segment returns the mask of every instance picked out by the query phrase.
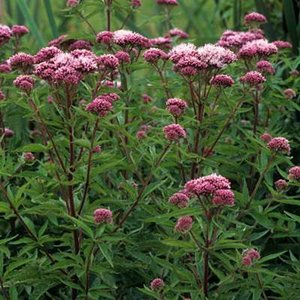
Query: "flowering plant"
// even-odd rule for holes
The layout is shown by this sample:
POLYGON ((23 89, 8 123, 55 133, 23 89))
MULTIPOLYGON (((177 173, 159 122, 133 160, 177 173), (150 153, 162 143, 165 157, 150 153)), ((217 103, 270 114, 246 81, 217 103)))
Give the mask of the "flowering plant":
POLYGON ((153 0, 163 19, 164 36, 152 36, 127 29, 130 17, 144 7, 141 1, 127 1, 124 10, 129 13, 121 25, 113 21, 120 7, 116 0, 91 1, 105 15, 105 28, 96 28, 84 15, 90 1, 69 1, 66 5, 65 12, 84 21, 92 34, 84 38, 61 35, 34 52, 23 46, 32 32, 24 25, 0 25, 0 103, 1 180, 0 213, 0 286, 4 299, 176 299, 289 299, 298 295, 299 281, 296 276, 300 270, 298 241, 300 169, 297 159, 299 140, 294 133, 300 124, 293 115, 300 110, 296 87, 299 83, 298 62, 289 58, 291 43, 284 41, 269 42, 261 26, 268 21, 264 15, 254 12, 244 15, 244 31, 227 30, 213 43, 199 45, 188 40, 189 34, 173 25, 173 13, 180 10, 180 2, 175 0, 153 0), (17 118, 23 126, 15 126, 17 118))

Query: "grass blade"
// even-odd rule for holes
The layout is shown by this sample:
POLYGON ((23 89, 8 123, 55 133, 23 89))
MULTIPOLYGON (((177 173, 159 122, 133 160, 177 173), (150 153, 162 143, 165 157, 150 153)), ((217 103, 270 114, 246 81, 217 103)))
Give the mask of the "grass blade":
POLYGON ((52 7, 50 0, 44 0, 44 3, 46 11, 48 18, 49 23, 53 38, 55 38, 59 35, 53 12, 52 7))
POLYGON ((24 1, 26 0, 17 0, 17 2, 27 23, 27 24, 36 40, 39 46, 39 47, 43 47, 45 44, 45 42, 39 30, 38 29, 37 25, 32 16, 30 13, 30 11, 26 2, 24 1))

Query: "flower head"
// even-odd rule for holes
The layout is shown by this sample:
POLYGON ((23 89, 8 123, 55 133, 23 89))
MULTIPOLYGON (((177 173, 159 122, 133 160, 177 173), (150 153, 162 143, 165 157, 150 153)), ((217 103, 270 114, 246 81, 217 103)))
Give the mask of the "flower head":
POLYGON ((119 52, 115 53, 115 57, 118 59, 120 64, 122 63, 127 64, 125 63, 130 63, 131 59, 129 54, 127 52, 123 51, 117 51, 119 52))
POLYGON ((287 89, 285 89, 283 93, 284 93, 284 95, 287 99, 291 99, 295 98, 297 94, 296 93, 293 89, 289 88, 287 89))
POLYGON ((295 166, 289 169, 289 173, 288 178, 292 181, 300 181, 300 166, 295 166))
POLYGON ((4 128, 4 131, 2 133, 5 138, 10 138, 14 136, 14 131, 9 128, 4 128))
POLYGON ((12 32, 10 28, 8 26, 0 24, 0 46, 4 45, 5 44, 9 41, 12 36, 12 32))
POLYGON ((25 71, 31 67, 33 65, 34 61, 34 57, 31 55, 26 53, 20 52, 10 57, 9 62, 9 63, 13 70, 14 69, 20 69, 24 71, 25 71))
POLYGON ((254 260, 256 260, 260 259, 260 255, 258 251, 257 250, 252 248, 253 249, 248 249, 243 252, 242 264, 245 266, 249 266, 253 264, 254 260))
POLYGON ((247 43, 239 50, 238 55, 239 57, 244 58, 252 58, 256 56, 259 57, 267 57, 278 52, 278 49, 274 43, 270 43, 266 40, 264 39, 261 39, 257 40, 251 41, 247 43))
POLYGON ((244 18, 244 24, 247 26, 257 26, 259 25, 267 22, 267 20, 265 16, 256 12, 254 12, 247 14, 244 18))
POLYGON ((19 75, 14 81, 14 85, 18 88, 26 92, 30 92, 33 88, 35 81, 31 76, 27 75, 19 75))
POLYGON ((102 149, 100 145, 95 145, 97 146, 93 147, 92 152, 93 154, 100 153, 101 153, 102 149))
POLYGON ((23 155, 22 155, 25 162, 33 162, 35 160, 35 156, 30 152, 24 152, 23 155))
POLYGON ((76 7, 79 3, 81 1, 77 0, 67 0, 67 6, 70 7, 76 7))
POLYGON ((174 6, 178 5, 177 0, 157 0, 157 4, 161 5, 174 6))
POLYGON ((114 33, 110 31, 103 31, 99 33, 98 32, 96 39, 97 42, 100 43, 108 45, 112 43, 113 39, 114 33))
POLYGON ((11 71, 11 66, 6 62, 2 63, 0 65, 0 73, 10 73, 11 71))
POLYGON ((251 86, 256 87, 265 82, 266 80, 266 78, 260 73, 256 71, 250 71, 240 78, 240 81, 245 84, 249 84, 251 86))
POLYGON ((165 126, 163 129, 165 136, 166 139, 170 141, 178 141, 182 138, 184 138, 186 137, 186 133, 183 127, 178 124, 172 124, 165 126))
POLYGON ((100 224, 104 223, 111 224, 113 220, 112 218, 112 214, 111 210, 103 208, 99 208, 94 211, 94 221, 96 224, 100 224))
POLYGON ((146 94, 143 94, 142 97, 143 102, 146 104, 151 103, 153 101, 152 97, 146 94))
POLYGON ((29 29, 25 26, 21 25, 13 25, 12 28, 12 34, 17 37, 21 37, 26 34, 29 33, 29 29))
POLYGON ((274 74, 275 72, 275 70, 271 63, 267 61, 263 60, 262 60, 258 62, 257 61, 256 67, 259 72, 267 74, 274 74))
POLYGON ((231 190, 227 189, 220 189, 215 192, 211 200, 214 205, 218 206, 222 206, 226 205, 229 206, 233 206, 235 202, 234 195, 234 194, 231 190))
POLYGON ((86 110, 90 112, 94 113, 102 117, 106 116, 112 109, 113 107, 111 103, 106 99, 102 99, 104 98, 100 96, 96 98, 90 103, 86 106, 86 110))
POLYGON ((223 74, 220 74, 215 76, 210 80, 210 84, 215 86, 224 87, 231 87, 234 83, 234 81, 231 76, 223 74))
POLYGON ((39 52, 35 55, 34 56, 34 63, 37 64, 41 63, 42 62, 47 61, 59 54, 60 54, 64 53, 59 49, 57 47, 51 46, 50 47, 46 47, 39 50, 39 52))
POLYGON ((186 101, 183 100, 178 98, 171 98, 167 100, 166 105, 168 111, 175 117, 180 117, 184 112, 187 107, 187 105, 186 101))
POLYGON ((169 198, 169 203, 173 204, 179 207, 180 208, 184 208, 188 206, 189 198, 186 194, 181 192, 178 192, 174 194, 169 198))
POLYGON ((113 33, 113 42, 118 45, 122 47, 131 46, 139 48, 147 48, 150 46, 150 42, 148 38, 145 37, 138 33, 128 30, 120 29, 122 30, 118 30, 113 33))
POLYGON ((118 68, 119 64, 119 60, 114 55, 110 54, 106 54, 102 55, 97 58, 97 62, 101 70, 105 70, 109 69, 110 70, 114 70, 118 68))
POLYGON ((289 143, 289 142, 286 138, 282 137, 274 137, 276 138, 272 138, 270 142, 267 145, 270 150, 276 152, 281 152, 286 154, 289 155, 291 150, 289 143))
POLYGON ((170 30, 169 33, 170 36, 176 36, 182 39, 186 39, 190 37, 189 36, 188 33, 187 33, 182 30, 177 28, 174 28, 170 30))
POLYGON ((72 51, 78 49, 83 49, 90 50, 92 49, 92 45, 91 42, 84 40, 78 40, 76 41, 71 44, 70 45, 68 49, 70 51, 72 51))
POLYGON ((144 59, 149 63, 151 63, 156 64, 160 59, 162 60, 166 60, 168 59, 168 55, 162 50, 157 48, 151 48, 147 50, 146 50, 143 55, 144 59))
POLYGON ((141 6, 142 5, 141 0, 131 0, 131 5, 133 8, 137 8, 141 6))
POLYGON ((159 278, 155 278, 155 279, 151 281, 150 286, 151 290, 155 291, 159 291, 163 289, 165 285, 165 284, 163 280, 164 279, 159 278))
POLYGON ((265 133, 261 135, 260 138, 263 142, 268 143, 272 140, 272 136, 268 133, 265 133))
POLYGON ((192 217, 188 216, 183 216, 178 219, 175 226, 175 231, 181 233, 185 234, 186 233, 191 230, 193 224, 193 220, 192 217))
POLYGON ((287 49, 292 48, 292 44, 286 41, 285 41, 277 40, 279 41, 274 41, 273 43, 279 50, 283 49, 287 49))
POLYGON ((287 181, 283 179, 280 179, 276 181, 275 184, 276 189, 280 191, 287 189, 288 185, 288 182, 287 181))

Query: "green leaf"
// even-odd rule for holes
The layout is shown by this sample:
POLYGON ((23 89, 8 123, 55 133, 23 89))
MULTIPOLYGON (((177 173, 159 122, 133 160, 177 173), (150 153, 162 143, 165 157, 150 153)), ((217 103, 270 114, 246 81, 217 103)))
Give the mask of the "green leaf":
POLYGON ((44 0, 45 7, 48 18, 48 22, 52 32, 52 37, 54 38, 58 36, 59 35, 54 16, 51 3, 50 0, 44 0))
POLYGON ((16 149, 15 151, 18 152, 44 152, 48 150, 48 147, 44 146, 46 145, 38 144, 29 144, 24 146, 23 146, 16 149))
POLYGON ((107 261, 111 266, 111 267, 115 267, 113 265, 113 262, 109 247, 105 244, 103 243, 99 243, 98 246, 101 252, 107 261))
POLYGON ((269 255, 263 257, 258 261, 261 263, 274 259, 278 257, 287 252, 288 251, 282 251, 282 252, 269 255))

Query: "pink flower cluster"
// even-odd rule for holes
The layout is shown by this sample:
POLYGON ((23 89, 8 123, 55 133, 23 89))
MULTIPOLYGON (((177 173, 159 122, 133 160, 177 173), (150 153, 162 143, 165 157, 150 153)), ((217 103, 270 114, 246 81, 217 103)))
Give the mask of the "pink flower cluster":
POLYGON ((150 284, 150 286, 151 290, 155 291, 159 291, 163 289, 165 285, 164 281, 162 281, 164 280, 160 278, 156 278, 152 280, 150 284))
POLYGON ((104 70, 108 69, 113 70, 117 69, 119 65, 119 61, 118 58, 111 54, 105 54, 98 57, 97 58, 97 62, 100 70, 104 70))
POLYGON ((133 0, 131 1, 131 5, 133 8, 137 8, 141 6, 142 5, 141 0, 133 0))
POLYGON ((178 124, 172 124, 165 126, 163 129, 165 136, 165 138, 171 142, 174 141, 178 141, 182 138, 184 138, 186 137, 186 133, 183 127, 178 124))
POLYGON ((162 50, 157 48, 151 48, 147 50, 146 50, 143 55, 144 58, 148 63, 155 64, 160 60, 166 60, 168 59, 168 55, 162 50))
POLYGON ((18 88, 28 93, 29 92, 33 89, 35 81, 31 76, 27 75, 19 75, 14 81, 14 85, 18 88))
POLYGON ((184 208, 188 206, 189 198, 185 193, 181 192, 178 192, 174 194, 169 198, 169 203, 170 203, 179 207, 180 208, 184 208))
POLYGON ((207 69, 214 68, 218 69, 223 67, 233 62, 237 59, 235 54, 230 50, 223 48, 223 47, 210 44, 207 44, 197 49, 193 44, 180 44, 172 49, 169 54, 170 59, 175 65, 173 69, 183 75, 189 76, 193 76, 197 75, 201 71, 207 69))
POLYGON ((185 190, 193 195, 198 196, 211 196, 211 200, 214 205, 227 205, 231 206, 234 205, 234 195, 231 189, 229 180, 224 177, 220 175, 214 174, 202 177, 188 181, 185 185, 185 190))
POLYGON ((145 37, 138 33, 127 30, 122 29, 114 32, 113 33, 105 32, 105 34, 102 32, 97 35, 97 41, 100 42, 104 43, 104 41, 109 43, 113 42, 113 43, 122 47, 123 48, 130 47, 130 48, 134 47, 141 48, 148 48, 152 45, 149 39, 145 37))
POLYGON ((11 66, 6 62, 2 63, 0 63, 0 73, 10 73, 11 71, 11 66))
POLYGON ((187 107, 187 105, 186 101, 183 100, 178 98, 171 98, 167 100, 166 105, 167 110, 176 118, 181 116, 184 112, 187 107))
POLYGON ((178 5, 178 4, 177 0, 157 0, 157 4, 162 5, 167 5, 174 6, 178 5))
POLYGON ((83 40, 78 40, 70 44, 70 45, 68 49, 70 51, 72 51, 78 49, 85 49, 90 51, 92 49, 92 45, 89 41, 83 40))
POLYGON ((17 37, 19 38, 25 35, 25 34, 29 33, 29 29, 25 26, 21 25, 13 25, 11 31, 12 29, 12 34, 17 37))
POLYGON ((243 32, 245 31, 240 31, 226 30, 222 35, 220 39, 217 44, 220 46, 227 48, 234 49, 238 49, 247 43, 255 40, 264 39, 264 37, 263 32, 257 30, 255 31, 249 31, 243 32))
POLYGON ((258 71, 264 74, 264 73, 267 74, 271 74, 271 75, 275 73, 275 70, 271 63, 267 61, 263 60, 262 60, 258 62, 257 61, 256 67, 258 71))
POLYGON ((287 49, 292 48, 292 44, 286 41, 277 40, 279 41, 274 41, 273 44, 279 49, 287 49))
POLYGON ((260 30, 243 32, 238 31, 226 30, 222 35, 220 39, 217 44, 222 47, 229 48, 234 50, 238 49, 244 45, 248 42, 249 42, 260 39, 264 39, 264 35, 263 32, 259 31, 260 30))
POLYGON ((119 96, 113 93, 109 93, 111 94, 106 94, 99 96, 86 106, 86 110, 90 112, 94 113, 100 116, 100 117, 104 117, 105 116, 112 110, 113 106, 112 104, 119 99, 119 96))
POLYGON ((234 83, 234 81, 231 76, 223 74, 220 74, 215 76, 210 80, 210 84, 214 86, 225 87, 231 87, 234 83))
POLYGON ((30 152, 24 152, 26 153, 22 153, 24 154, 22 155, 25 162, 30 163, 34 161, 35 160, 35 156, 30 152))
POLYGON ((247 26, 259 25, 267 22, 267 20, 265 16, 256 12, 254 12, 247 14, 244 18, 244 24, 247 26))
POLYGON ((188 216, 183 216, 178 219, 175 226, 175 231, 180 233, 184 234, 191 230, 193 224, 193 220, 192 217, 188 216))
POLYGON ((100 224, 104 223, 111 224, 113 220, 112 218, 112 214, 111 210, 102 208, 100 208, 95 210, 93 216, 94 214, 94 221, 96 224, 100 224))
POLYGON ((138 131, 137 130, 136 136, 138 140, 144 139, 147 135, 150 129, 150 126, 146 125, 142 125, 138 131))
POLYGON ((260 138, 263 142, 268 143, 272 140, 272 136, 268 133, 265 133, 261 135, 260 138))
POLYGON ((78 5, 80 1, 78 0, 68 0, 67 2, 67 6, 70 7, 74 7, 78 5))
POLYGON ((289 169, 289 173, 288 178, 293 181, 300 181, 300 166, 295 166, 289 169))
POLYGON ((25 71, 26 71, 31 68, 34 63, 34 57, 31 55, 26 53, 20 52, 10 57, 9 61, 8 61, 12 69, 19 69, 25 71))
POLYGON ((284 93, 284 95, 287 99, 291 99, 295 98, 297 94, 296 93, 293 89, 289 88, 287 89, 285 89, 283 93, 284 93))
POLYGON ((185 39, 189 38, 189 34, 180 29, 176 28, 174 28, 169 31, 169 35, 173 37, 176 36, 180 38, 185 39))
POLYGON ((4 131, 2 133, 5 138, 10 138, 14 136, 14 131, 9 128, 4 128, 4 131))
POLYGON ((163 49, 171 49, 172 47, 172 39, 170 37, 166 36, 167 37, 159 37, 151 39, 150 40, 151 46, 153 47, 157 47, 163 49))
POLYGON ((254 260, 260 259, 260 255, 258 251, 254 249, 247 249, 247 250, 243 252, 242 264, 245 266, 249 266, 253 264, 254 260))
POLYGON ((248 84, 253 87, 257 87, 258 86, 266 81, 266 79, 260 72, 254 71, 249 71, 251 72, 247 72, 244 76, 240 77, 240 81, 244 84, 248 84))
POLYGON ((267 145, 270 150, 276 152, 281 152, 286 154, 289 155, 291 150, 289 143, 289 142, 286 138, 282 137, 274 137, 276 138, 272 138, 270 142, 267 145))
POLYGON ((127 52, 123 51, 117 51, 119 52, 115 53, 115 57, 119 60, 119 64, 123 63, 125 63, 123 64, 130 63, 131 60, 130 56, 127 52))
POLYGON ((269 43, 267 40, 263 39, 258 39, 260 40, 255 40, 247 43, 243 46, 241 48, 238 53, 238 56, 242 58, 248 58, 250 59, 254 57, 259 57, 259 58, 263 57, 267 57, 278 52, 278 48, 273 43, 269 43))
POLYGON ((283 179, 280 179, 276 181, 275 184, 276 189, 280 191, 287 189, 288 185, 288 182, 287 181, 283 179))
POLYGON ((77 85, 87 73, 92 73, 98 70, 97 60, 97 56, 90 51, 85 49, 76 49, 69 53, 65 53, 53 47, 47 47, 38 52, 34 59, 39 63, 35 67, 34 73, 39 77, 49 82, 49 83, 73 85, 77 85))
POLYGON ((12 32, 10 28, 8 26, 0 24, 0 46, 4 45, 5 44, 9 41, 12 36, 12 32))

